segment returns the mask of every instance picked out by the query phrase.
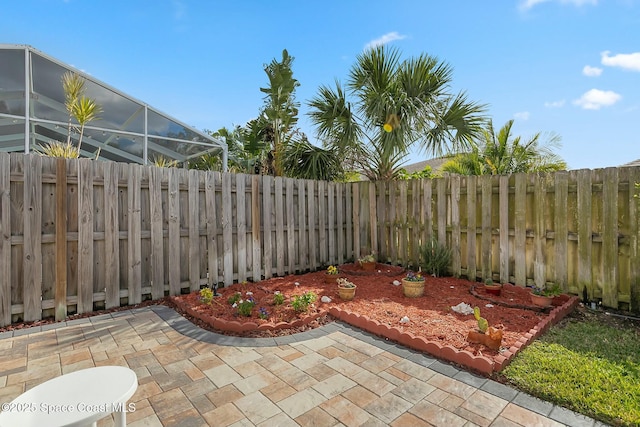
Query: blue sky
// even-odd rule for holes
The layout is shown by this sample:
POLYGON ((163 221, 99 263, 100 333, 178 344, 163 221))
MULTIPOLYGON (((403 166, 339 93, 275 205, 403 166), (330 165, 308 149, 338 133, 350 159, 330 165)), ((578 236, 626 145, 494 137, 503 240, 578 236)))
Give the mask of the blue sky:
MULTIPOLYGON (((640 158, 640 137, 636 126, 640 120, 640 0, 492 0, 488 1, 360 0, 235 0, 20 0, 3 5, 0 43, 28 44, 103 81, 199 129, 213 129, 245 123, 256 116, 263 103, 259 88, 268 84, 263 67, 286 48, 294 58, 294 77, 300 81, 296 99, 302 103, 300 127, 314 141, 314 129, 305 116, 305 102, 312 98, 321 84, 332 84, 335 79, 344 80, 357 55, 369 44, 386 42, 400 49, 405 58, 425 52, 449 63, 454 69, 452 90, 466 90, 469 98, 488 105, 488 113, 497 128, 513 117, 516 135, 529 136, 537 132, 555 132, 562 137, 562 146, 558 151, 572 169, 617 166, 640 158)), ((407 160, 411 163, 431 156, 417 150, 407 160)))

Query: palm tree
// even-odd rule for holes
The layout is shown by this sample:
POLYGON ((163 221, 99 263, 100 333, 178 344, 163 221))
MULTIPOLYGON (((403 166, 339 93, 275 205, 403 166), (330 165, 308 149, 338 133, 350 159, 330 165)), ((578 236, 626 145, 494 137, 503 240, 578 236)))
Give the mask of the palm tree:
MULTIPOLYGON (((42 145, 36 150, 39 154, 51 157, 76 158, 80 157, 80 151, 85 125, 90 122, 97 119, 102 110, 100 106, 92 99, 88 98, 84 95, 85 87, 85 80, 77 74, 69 71, 63 74, 62 79, 63 90, 65 95, 65 105, 68 115, 68 130, 66 142, 56 141, 52 141, 46 144, 42 145), (72 130, 77 130, 79 134, 78 145, 74 146, 72 140, 72 130), (74 118, 78 124, 79 130, 73 123, 74 118)), ((100 151, 99 148, 95 156, 96 160, 98 158, 100 151)))
MULTIPOLYGON (((244 150, 244 146, 246 142, 247 129, 241 126, 237 125, 231 129, 223 127, 214 132, 214 131, 205 130, 205 132, 214 137, 222 140, 227 144, 228 150, 228 171, 235 173, 253 173, 256 160, 250 153, 244 150)), ((219 154, 209 152, 189 160, 188 165, 190 169, 222 171, 222 161, 219 154)))
POLYGON ((63 88, 65 95, 65 106, 69 115, 67 145, 71 144, 72 119, 76 120, 80 126, 79 131, 79 137, 77 149, 79 155, 85 125, 90 122, 97 119, 102 110, 100 106, 92 99, 88 98, 84 95, 85 87, 85 80, 76 73, 66 72, 62 78, 63 88))
POLYGON ((265 94, 265 105, 259 118, 253 123, 258 127, 257 132, 263 131, 261 142, 268 142, 269 153, 272 158, 272 164, 273 174, 277 176, 283 175, 283 168, 282 158, 289 144, 294 140, 297 133, 296 127, 299 103, 295 101, 295 89, 301 84, 293 76, 292 66, 294 58, 284 49, 282 53, 282 61, 273 59, 271 63, 265 66, 264 70, 269 80, 269 87, 259 89, 265 94), (263 133, 268 133, 271 138, 265 138, 263 133))
POLYGON ((330 149, 335 149, 346 162, 347 170, 351 166, 372 180, 381 179, 386 180, 395 178, 411 147, 418 143, 423 149, 439 154, 449 148, 457 149, 466 148, 482 127, 484 106, 468 101, 465 93, 451 94, 448 89, 451 82, 452 71, 451 67, 431 56, 425 54, 401 62, 399 50, 381 46, 367 51, 359 55, 349 74, 345 88, 336 80, 335 87, 321 86, 316 96, 309 102, 311 119, 317 129, 318 138, 330 149))
POLYGON ((559 146, 560 137, 554 134, 549 135, 546 141, 542 141, 542 136, 539 132, 527 140, 523 140, 521 136, 513 136, 511 132, 514 121, 510 119, 496 134, 491 120, 483 131, 481 139, 473 144, 469 152, 458 154, 442 166, 441 171, 465 175, 508 174, 522 172, 549 172, 567 169, 567 163, 552 151, 559 146))
POLYGON ((289 177, 304 179, 323 180, 327 181, 344 180, 345 176, 341 160, 335 151, 328 150, 311 144, 306 137, 299 141, 296 141, 289 145, 283 155, 282 161, 284 174, 289 177))

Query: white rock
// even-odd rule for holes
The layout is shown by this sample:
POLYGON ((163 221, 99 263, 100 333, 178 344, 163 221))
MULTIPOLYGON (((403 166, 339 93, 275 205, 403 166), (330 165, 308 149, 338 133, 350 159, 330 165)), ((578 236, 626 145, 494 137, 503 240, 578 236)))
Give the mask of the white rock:
POLYGON ((325 295, 321 297, 321 302, 326 303, 330 303, 332 301, 331 298, 325 295))
POLYGON ((406 316, 405 316, 400 319, 400 323, 409 323, 410 321, 408 317, 406 316))
POLYGON ((451 307, 454 312, 466 315, 473 314, 473 309, 469 304, 462 302, 457 305, 451 307))
POLYGON ((399 286, 401 283, 400 281, 396 280, 395 280, 391 283, 395 286, 399 286))

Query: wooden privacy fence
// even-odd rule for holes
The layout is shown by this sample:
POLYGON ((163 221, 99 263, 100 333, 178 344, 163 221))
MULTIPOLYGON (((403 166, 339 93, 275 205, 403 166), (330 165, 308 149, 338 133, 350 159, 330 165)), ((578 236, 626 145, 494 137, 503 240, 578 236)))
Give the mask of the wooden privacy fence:
POLYGON ((548 175, 522 175, 487 177, 449 177, 441 179, 392 182, 337 183, 154 167, 80 159, 68 160, 29 155, 0 153, 0 326, 19 320, 30 321, 54 314, 60 320, 73 311, 81 313, 199 289, 201 285, 225 284, 295 273, 353 260, 372 247, 381 261, 417 266, 418 248, 433 236, 453 249, 451 273, 475 278, 493 278, 518 284, 556 281, 566 290, 580 295, 585 288, 590 298, 601 298, 606 306, 630 305, 633 311, 640 311, 638 236, 638 210, 631 183, 640 181, 640 168, 571 171, 548 175))
POLYGON ((639 210, 634 183, 640 182, 640 166, 592 170, 579 170, 549 174, 517 174, 506 176, 448 176, 437 180, 382 182, 375 183, 375 192, 377 213, 372 228, 377 229, 377 244, 382 258, 396 263, 412 260, 417 263, 419 246, 432 236, 452 249, 451 273, 456 276, 464 275, 473 280, 491 278, 503 283, 511 282, 521 286, 557 282, 564 291, 602 301, 603 305, 640 312, 640 256, 638 252, 639 210))

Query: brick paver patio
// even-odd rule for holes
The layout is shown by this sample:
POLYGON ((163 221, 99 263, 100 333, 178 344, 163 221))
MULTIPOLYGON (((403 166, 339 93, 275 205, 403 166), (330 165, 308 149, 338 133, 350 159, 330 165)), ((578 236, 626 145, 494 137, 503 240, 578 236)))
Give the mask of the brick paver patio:
MULTIPOLYGON (((223 336, 199 329, 167 307, 155 306, 0 334, 0 402, 8 402, 29 388, 62 374, 89 367, 105 365, 128 366, 137 373, 139 386, 131 401, 136 409, 127 416, 128 426, 328 426, 497 426, 598 426, 602 424, 495 382, 474 375, 337 322, 305 333, 272 339, 247 339, 223 336)), ((99 422, 97 426, 111 426, 114 422, 108 418, 99 422)))

